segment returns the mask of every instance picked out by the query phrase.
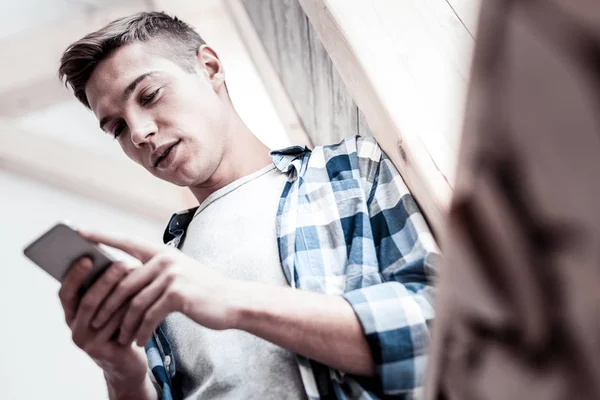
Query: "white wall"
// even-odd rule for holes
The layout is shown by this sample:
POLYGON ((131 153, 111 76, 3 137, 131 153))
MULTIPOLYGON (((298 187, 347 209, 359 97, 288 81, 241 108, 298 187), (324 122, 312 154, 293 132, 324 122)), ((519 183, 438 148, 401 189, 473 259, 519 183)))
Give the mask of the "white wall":
POLYGON ((89 200, 0 170, 0 220, 3 228, 0 234, 0 253, 2 257, 0 264, 0 398, 14 400, 47 399, 107 399, 106 391, 101 371, 89 358, 72 343, 69 330, 64 322, 62 310, 57 295, 59 284, 22 255, 22 250, 29 242, 56 222, 66 218, 79 225, 102 230, 123 232, 156 241, 162 240, 163 224, 148 221, 89 200))

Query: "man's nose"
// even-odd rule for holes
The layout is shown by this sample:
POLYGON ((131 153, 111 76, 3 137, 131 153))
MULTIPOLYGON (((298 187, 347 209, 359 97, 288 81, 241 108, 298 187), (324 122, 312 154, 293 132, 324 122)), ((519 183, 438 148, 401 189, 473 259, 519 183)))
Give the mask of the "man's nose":
POLYGON ((131 139, 133 144, 138 148, 143 147, 146 142, 148 142, 149 138, 154 135, 157 131, 156 125, 151 122, 146 122, 142 124, 138 124, 131 128, 131 139))

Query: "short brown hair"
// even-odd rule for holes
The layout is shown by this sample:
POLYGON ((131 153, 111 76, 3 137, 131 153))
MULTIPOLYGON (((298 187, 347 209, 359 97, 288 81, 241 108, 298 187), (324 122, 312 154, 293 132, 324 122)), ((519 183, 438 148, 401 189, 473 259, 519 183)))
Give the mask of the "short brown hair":
POLYGON ((183 21, 162 12, 141 12, 134 15, 117 19, 99 30, 91 33, 68 46, 61 58, 58 74, 60 79, 67 87, 71 87, 77 99, 87 107, 90 107, 85 91, 85 86, 98 63, 105 59, 114 51, 120 47, 138 41, 145 41, 155 38, 159 38, 166 41, 169 46, 162 46, 161 52, 189 72, 193 71, 193 61, 198 50, 205 42, 195 30, 183 21))

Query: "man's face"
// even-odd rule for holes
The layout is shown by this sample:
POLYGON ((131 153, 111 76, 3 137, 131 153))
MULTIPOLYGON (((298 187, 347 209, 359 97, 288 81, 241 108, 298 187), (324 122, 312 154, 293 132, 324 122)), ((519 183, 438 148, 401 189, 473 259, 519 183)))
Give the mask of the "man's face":
MULTIPOLYGON (((100 122, 102 129, 115 137, 128 157, 144 167, 155 176, 180 186, 196 186, 206 182, 215 171, 223 157, 227 133, 228 109, 216 92, 222 90, 222 71, 214 71, 221 67, 216 57, 205 64, 207 57, 200 55, 196 61, 196 73, 186 71, 173 61, 154 52, 155 41, 133 43, 118 49, 108 58, 97 65, 86 86, 86 94, 91 108, 100 122)), ((208 59, 215 55, 209 51, 208 59)))

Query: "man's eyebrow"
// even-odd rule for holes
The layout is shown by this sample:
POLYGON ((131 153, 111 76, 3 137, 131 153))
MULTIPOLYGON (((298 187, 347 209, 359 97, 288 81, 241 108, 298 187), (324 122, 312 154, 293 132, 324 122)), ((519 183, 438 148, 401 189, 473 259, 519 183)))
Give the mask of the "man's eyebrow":
POLYGON ((150 71, 139 76, 126 87, 123 93, 123 99, 126 100, 128 99, 138 85, 145 79, 150 76, 155 75, 159 73, 159 71, 150 71))
MULTIPOLYGON (((155 75, 159 73, 159 71, 150 71, 139 76, 126 87, 123 93, 123 100, 127 100, 131 95, 136 88, 142 81, 148 77, 155 75)), ((106 116, 101 119, 99 125, 101 130, 104 130, 104 126, 114 117, 110 116, 106 116)))

